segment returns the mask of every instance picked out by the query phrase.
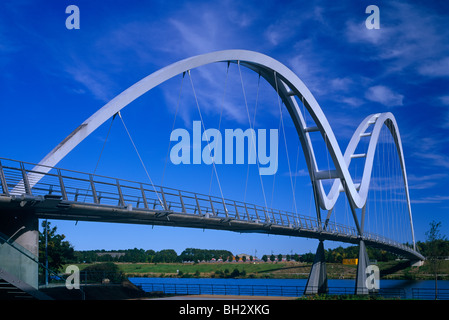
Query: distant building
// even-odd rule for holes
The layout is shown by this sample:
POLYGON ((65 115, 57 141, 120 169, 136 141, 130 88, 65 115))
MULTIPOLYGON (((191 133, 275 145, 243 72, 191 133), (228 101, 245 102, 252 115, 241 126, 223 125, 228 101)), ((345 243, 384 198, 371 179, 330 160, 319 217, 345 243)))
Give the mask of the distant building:
POLYGON ((357 265, 358 263, 358 259, 343 259, 342 263, 345 265, 357 265))
POLYGON ((125 255, 125 253, 123 252, 97 252, 97 256, 102 256, 109 255, 113 258, 119 258, 125 255))
POLYGON ((239 254, 235 257, 233 257, 233 260, 238 262, 238 261, 242 261, 244 260, 243 257, 245 257, 246 261, 246 262, 250 262, 251 260, 251 256, 253 260, 251 261, 259 261, 259 259, 258 258, 248 254, 244 253, 240 254, 239 254), (237 257, 240 259, 237 261, 236 257, 237 257))

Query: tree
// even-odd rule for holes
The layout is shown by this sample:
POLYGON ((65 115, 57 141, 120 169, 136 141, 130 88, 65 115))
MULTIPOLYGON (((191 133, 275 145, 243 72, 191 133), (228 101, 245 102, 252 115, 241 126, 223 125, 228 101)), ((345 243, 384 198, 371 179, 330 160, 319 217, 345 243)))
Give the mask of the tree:
POLYGON ((147 261, 151 263, 154 262, 154 257, 156 256, 156 252, 154 250, 150 249, 145 252, 147 256, 147 261))
POLYGON ((44 220, 42 223, 43 231, 39 233, 39 260, 45 264, 48 258, 48 268, 54 271, 59 271, 63 264, 75 259, 74 250, 73 246, 67 241, 64 241, 65 235, 61 234, 57 234, 57 226, 51 228, 51 223, 44 220))
POLYGON ((235 278, 240 276, 240 272, 236 267, 232 272, 230 276, 231 278, 235 278))
POLYGON ((103 263, 99 263, 91 265, 85 268, 81 272, 81 278, 85 281, 99 283, 106 279, 107 279, 113 283, 119 283, 124 280, 124 276, 117 265, 112 262, 107 262, 103 263))
POLYGON ((186 248, 180 255, 178 260, 183 261, 209 261, 213 258, 217 259, 223 259, 224 262, 229 259, 233 256, 231 252, 226 250, 212 250, 204 249, 186 248))
POLYGON ((313 262, 315 257, 315 254, 314 254, 310 252, 305 254, 304 254, 300 257, 300 261, 303 262, 313 262))
POLYGON ((442 244, 446 241, 446 237, 440 233, 441 222, 432 221, 430 224, 430 229, 426 233, 427 246, 426 255, 427 260, 428 260, 435 277, 435 301, 437 298, 437 277, 438 271, 441 265, 442 257, 444 253, 443 250, 444 246, 442 244))
POLYGON ((171 249, 165 249, 156 253, 156 254, 153 261, 159 263, 167 263, 176 262, 177 258, 177 254, 175 250, 171 249))
POLYGON ((143 262, 147 261, 147 256, 144 249, 140 249, 134 248, 135 249, 131 249, 127 250, 122 261, 135 263, 139 262, 143 262))

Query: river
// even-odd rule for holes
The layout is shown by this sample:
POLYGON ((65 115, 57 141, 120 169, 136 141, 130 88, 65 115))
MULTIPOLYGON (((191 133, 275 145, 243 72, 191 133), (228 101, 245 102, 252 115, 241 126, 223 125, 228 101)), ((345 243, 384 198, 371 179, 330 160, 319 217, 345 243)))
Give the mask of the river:
MULTIPOLYGON (((200 278, 142 278, 136 277, 128 279, 133 283, 141 287, 146 291, 162 291, 166 293, 187 294, 225 294, 274 296, 278 295, 291 296, 298 296, 302 295, 308 279, 250 279, 200 278)), ((380 280, 380 292, 392 296, 398 296, 408 299, 412 298, 427 299, 433 299, 435 295, 435 281, 431 280, 380 280)), ((350 294, 354 293, 355 284, 355 280, 341 279, 328 279, 329 294, 345 293, 350 294)), ((438 280, 439 298, 449 299, 449 281, 443 280, 438 280)))

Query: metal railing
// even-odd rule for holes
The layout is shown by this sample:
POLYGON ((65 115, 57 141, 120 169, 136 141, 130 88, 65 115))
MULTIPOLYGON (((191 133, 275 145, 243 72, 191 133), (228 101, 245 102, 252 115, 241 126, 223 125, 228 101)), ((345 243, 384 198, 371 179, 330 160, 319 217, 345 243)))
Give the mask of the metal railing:
MULTIPOLYGON (((30 195, 35 196, 56 195, 61 196, 62 200, 112 206, 129 207, 161 211, 171 211, 179 213, 198 215, 206 217, 219 217, 225 219, 241 220, 258 223, 271 224, 310 230, 322 230, 324 226, 319 224, 317 220, 308 216, 248 203, 192 192, 166 187, 149 185, 149 184, 91 174, 70 170, 55 168, 44 174, 31 168, 35 164, 0 158, 0 181, 3 194, 8 195, 30 195), (32 183, 37 177, 41 178, 36 184, 32 183)), ((329 222, 326 229, 329 232, 335 232, 356 235, 355 228, 329 222)))
POLYGON ((137 287, 146 292, 161 292, 168 295, 231 295, 254 296, 285 296, 298 297, 303 295, 304 291, 304 286, 282 286, 260 285, 231 285, 209 284, 177 284, 155 283, 143 283, 133 282, 137 287))
MULTIPOLYGON (((304 296, 305 286, 266 285, 255 285, 247 284, 243 285, 235 284, 180 284, 158 283, 152 283, 140 282, 134 279, 133 283, 142 290, 146 292, 159 292, 168 295, 227 295, 250 296, 275 296, 298 297, 304 296)), ((369 295, 387 298, 406 299, 406 294, 405 289, 395 288, 385 288, 369 295)), ((330 287, 327 295, 354 295, 355 291, 353 287, 330 287)))
POLYGON ((436 293, 434 288, 412 288, 412 298, 414 299, 431 300, 449 300, 449 289, 442 288, 438 288, 436 293))
MULTIPOLYGON (((169 213, 174 212, 189 215, 195 215, 207 218, 219 218, 225 220, 237 220, 262 224, 266 226, 276 225, 301 230, 320 232, 347 237, 357 238, 358 234, 356 228, 329 221, 323 222, 309 216, 238 201, 187 191, 99 175, 95 175, 72 170, 50 167, 48 173, 41 171, 45 167, 31 163, 8 159, 0 158, 0 195, 43 197, 49 195, 56 195, 65 201, 87 203, 105 206, 111 206, 131 209, 135 208, 169 213)), ((415 252, 410 247, 382 236, 365 233, 364 238, 394 246, 409 252, 415 252)))

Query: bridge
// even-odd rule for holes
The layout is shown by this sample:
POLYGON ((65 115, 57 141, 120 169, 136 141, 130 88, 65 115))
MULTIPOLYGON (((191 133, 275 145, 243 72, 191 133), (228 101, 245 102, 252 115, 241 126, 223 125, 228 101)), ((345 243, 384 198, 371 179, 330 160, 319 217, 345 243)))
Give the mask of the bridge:
MULTIPOLYGON (((355 293, 366 294, 373 290, 366 286, 368 259, 365 246, 381 248, 412 261, 425 259, 416 249, 406 170, 399 130, 394 116, 390 113, 380 113, 367 116, 355 131, 343 154, 332 129, 322 110, 309 90, 295 74, 281 63, 263 54, 242 50, 226 50, 197 56, 180 61, 153 73, 135 84, 110 101, 84 122, 37 164, 12 159, 0 158, 0 213, 2 238, 0 250, 7 245, 23 247, 37 257, 38 237, 37 219, 51 219, 124 223, 225 230, 243 233, 263 233, 288 236, 314 238, 319 240, 316 257, 311 270, 305 293, 318 293, 327 292, 327 280, 323 241, 328 240, 359 244, 359 254, 355 293), (279 108, 284 104, 296 129, 298 139, 305 157, 313 191, 316 216, 310 216, 273 208, 264 205, 228 199, 222 195, 215 196, 155 185, 147 173, 150 183, 138 182, 60 168, 56 165, 88 136, 109 119, 119 116, 122 109, 140 96, 175 76, 189 76, 193 88, 190 71, 201 66, 222 62, 237 65, 240 73, 241 66, 256 72, 270 84, 279 98, 279 108), (410 243, 404 243, 384 234, 376 234, 365 230, 366 212, 376 150, 383 126, 387 128, 391 135, 399 161, 408 214, 407 221, 411 238, 410 243), (352 225, 334 222, 330 219, 338 199, 343 193, 346 197, 352 214, 352 225), (312 137, 314 133, 318 133, 327 150, 334 167, 325 169, 319 167, 312 137), (356 182, 349 169, 352 159, 364 159, 362 178, 356 182), (359 153, 360 145, 367 145, 365 152, 359 153), (325 182, 330 182, 331 186, 327 191, 324 186, 325 182), (301 106, 313 121, 307 120, 301 106)), ((21 275, 14 274, 16 263, 8 266, 0 265, 0 273, 19 280, 32 287, 37 289, 37 268, 29 265, 21 275)))

